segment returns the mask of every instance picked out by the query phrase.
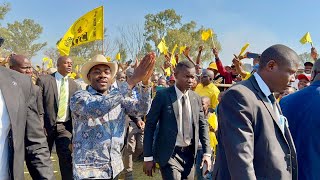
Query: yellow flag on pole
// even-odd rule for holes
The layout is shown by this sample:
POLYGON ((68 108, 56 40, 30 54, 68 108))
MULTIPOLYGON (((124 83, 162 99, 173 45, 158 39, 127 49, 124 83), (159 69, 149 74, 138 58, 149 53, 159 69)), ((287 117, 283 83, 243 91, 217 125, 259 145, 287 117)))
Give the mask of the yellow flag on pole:
POLYGON ((109 63, 111 61, 111 57, 107 56, 106 59, 109 63))
POLYGON ((122 54, 118 53, 116 55, 116 60, 120 60, 121 59, 121 55, 122 54))
POLYGON ((301 38, 300 43, 303 44, 308 43, 312 43, 312 41, 311 36, 309 32, 308 32, 301 38))
POLYGON ((53 68, 53 63, 52 59, 49 59, 49 61, 47 65, 47 69, 52 68, 53 68))
POLYGON ((59 51, 61 56, 69 55, 70 49, 71 47, 76 46, 93 41, 98 40, 103 40, 104 31, 103 12, 103 6, 101 6, 89 12, 78 19, 68 30, 61 40, 57 43, 57 47, 59 51))
POLYGON ((42 60, 44 64, 45 63, 48 62, 50 58, 46 57, 45 56, 42 60))
POLYGON ((163 37, 162 39, 158 45, 157 46, 161 54, 162 53, 166 55, 168 52, 168 46, 167 48, 165 40, 163 37))
POLYGON ((213 31, 210 29, 207 30, 202 32, 201 37, 203 41, 206 41, 213 36, 213 31))
POLYGON ((188 46, 181 46, 179 49, 179 54, 182 54, 186 48, 188 46))
POLYGON ((78 74, 79 70, 79 65, 76 65, 75 69, 75 73, 76 71, 78 74))
POLYGON ((242 48, 238 56, 243 56, 244 52, 245 52, 249 45, 249 43, 246 43, 242 48))
POLYGON ((172 48, 171 57, 171 64, 175 67, 177 63, 176 64, 175 53, 176 49, 178 46, 179 45, 175 44, 173 50, 172 48))

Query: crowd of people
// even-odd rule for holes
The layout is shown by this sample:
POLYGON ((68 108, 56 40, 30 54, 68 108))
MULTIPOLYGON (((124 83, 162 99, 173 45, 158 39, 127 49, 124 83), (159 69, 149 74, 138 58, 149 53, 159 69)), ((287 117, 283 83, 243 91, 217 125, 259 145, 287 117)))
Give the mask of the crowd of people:
POLYGON ((133 65, 107 61, 106 57, 98 54, 85 63, 77 76, 70 77, 73 67, 72 57, 62 56, 57 59, 57 69, 52 72, 36 72, 28 58, 20 53, 8 56, 7 61, 0 66, 0 141, 0 156, 2 164, 0 168, 0 179, 24 179, 23 166, 25 161, 32 179, 55 179, 50 158, 54 145, 58 156, 61 178, 65 180, 78 179, 120 179, 136 179, 133 175, 134 161, 143 161, 143 172, 147 176, 154 176, 155 169, 159 169, 164 180, 197 179, 216 179, 220 180, 241 179, 320 179, 320 173, 316 172, 320 164, 319 144, 316 136, 319 119, 315 112, 320 100, 320 61, 315 48, 310 49, 314 62, 305 62, 303 72, 298 73, 300 60, 295 51, 284 45, 274 45, 252 58, 252 69, 245 69, 241 59, 250 58, 249 52, 242 56, 235 56, 230 66, 224 66, 216 48, 212 48, 214 59, 206 68, 201 61, 201 54, 203 47, 199 47, 196 62, 189 56, 190 48, 186 48, 183 54, 187 60, 179 61, 178 55, 168 53, 161 72, 155 72, 156 54, 151 51, 133 65), (176 64, 170 63, 174 55, 176 64))

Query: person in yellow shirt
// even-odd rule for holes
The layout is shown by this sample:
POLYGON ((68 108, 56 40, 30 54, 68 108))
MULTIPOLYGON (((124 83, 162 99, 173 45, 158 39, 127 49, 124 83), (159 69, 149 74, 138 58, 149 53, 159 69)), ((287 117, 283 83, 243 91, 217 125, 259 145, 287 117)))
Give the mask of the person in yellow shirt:
POLYGON ((206 96, 210 98, 211 105, 210 108, 215 109, 218 104, 219 103, 218 98, 220 91, 212 82, 213 78, 214 78, 214 74, 212 71, 208 70, 204 69, 201 76, 200 82, 197 86, 195 90, 196 93, 200 96, 206 96))

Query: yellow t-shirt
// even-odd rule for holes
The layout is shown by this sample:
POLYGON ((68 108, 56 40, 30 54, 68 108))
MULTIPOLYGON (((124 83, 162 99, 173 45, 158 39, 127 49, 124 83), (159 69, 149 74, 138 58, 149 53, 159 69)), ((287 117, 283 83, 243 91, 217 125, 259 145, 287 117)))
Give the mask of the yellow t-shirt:
MULTIPOLYGON (((218 125, 217 117, 215 113, 210 113, 208 118, 208 123, 211 128, 215 130, 213 131, 217 131, 218 125)), ((216 151, 216 147, 218 143, 215 133, 216 132, 209 131, 209 133, 210 145, 214 152, 215 153, 216 151)))
POLYGON ((220 91, 213 83, 211 83, 207 86, 204 87, 202 84, 203 83, 199 83, 196 88, 195 91, 199 96, 205 96, 209 97, 211 101, 211 106, 209 106, 213 109, 215 109, 218 104, 219 103, 218 98, 220 91))

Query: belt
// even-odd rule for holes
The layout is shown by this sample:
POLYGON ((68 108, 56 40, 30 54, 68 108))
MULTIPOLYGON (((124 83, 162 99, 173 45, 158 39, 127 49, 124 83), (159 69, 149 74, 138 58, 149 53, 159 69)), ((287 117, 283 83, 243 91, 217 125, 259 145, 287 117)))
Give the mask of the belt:
POLYGON ((182 152, 191 151, 191 146, 182 147, 176 146, 175 147, 175 151, 181 151, 182 152))

